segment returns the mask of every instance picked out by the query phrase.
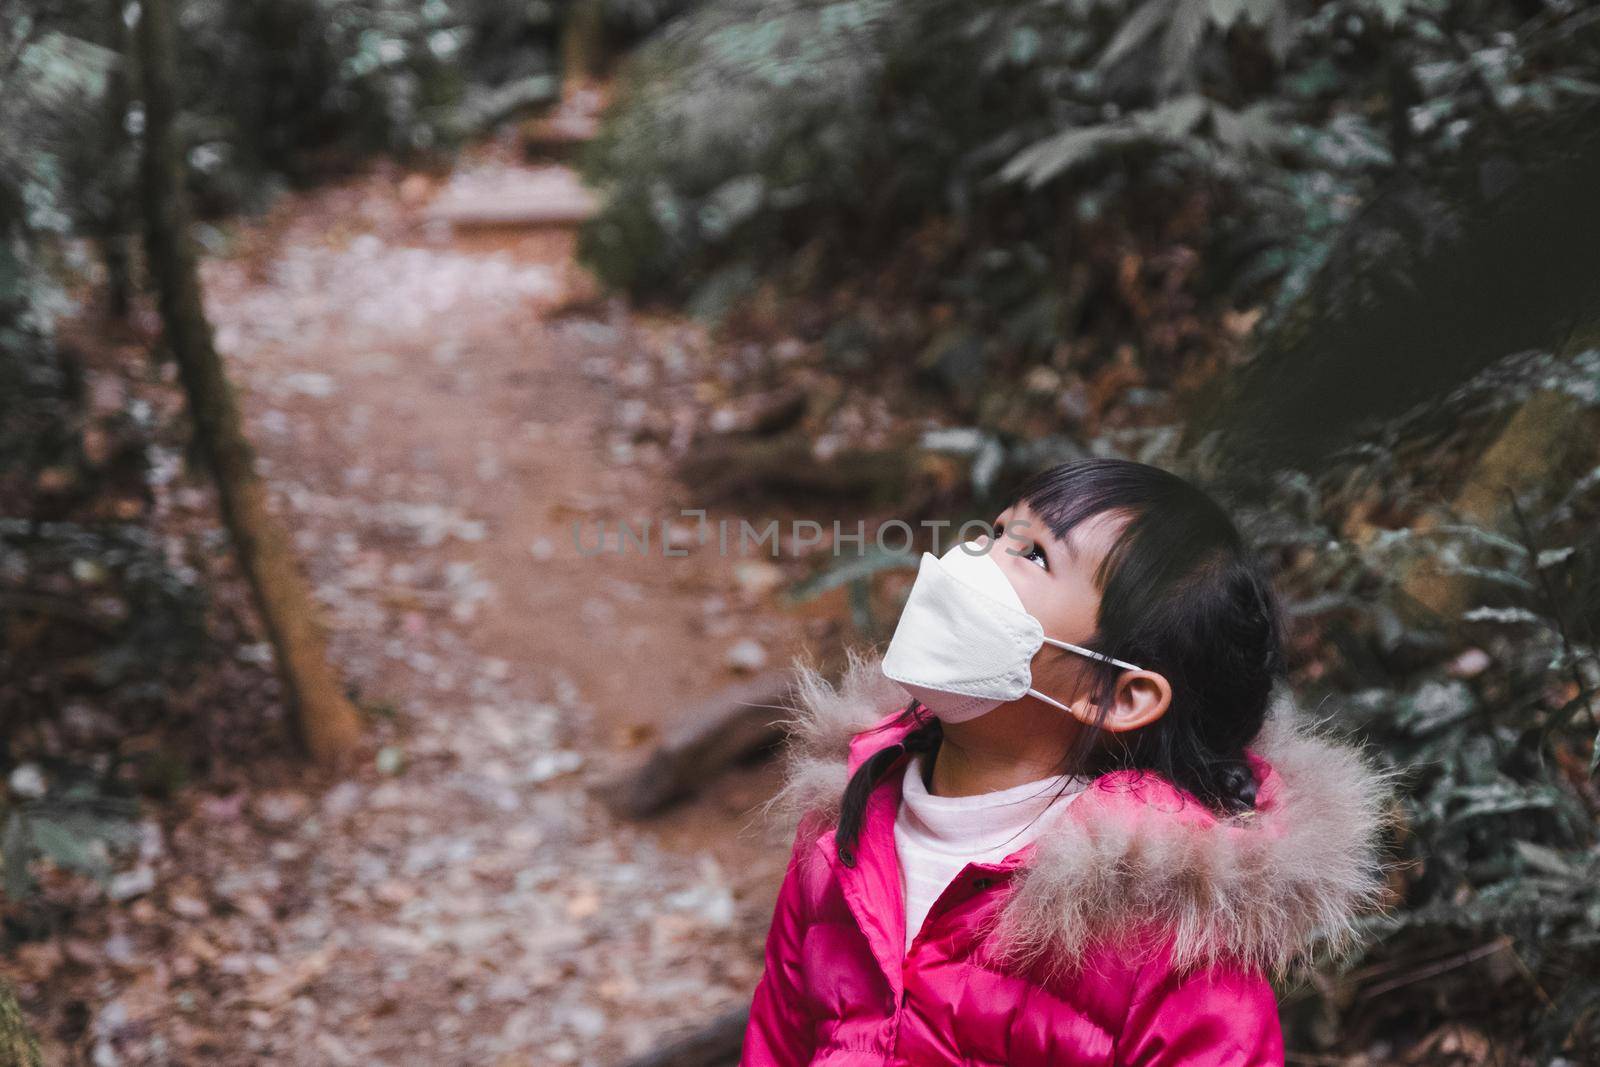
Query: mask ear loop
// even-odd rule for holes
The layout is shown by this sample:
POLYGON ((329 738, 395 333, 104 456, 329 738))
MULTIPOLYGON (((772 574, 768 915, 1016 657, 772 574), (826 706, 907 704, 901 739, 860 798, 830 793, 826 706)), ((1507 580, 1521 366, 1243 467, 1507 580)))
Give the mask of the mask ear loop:
POLYGON ((1036 698, 1069 714, 1073 714, 1072 709, 1064 705, 1033 688, 1029 688, 1026 692, 1036 698))
MULTIPOLYGON (((1114 658, 1071 643, 1056 640, 1045 636, 1042 641, 1053 646, 1068 650, 1130 670, 1138 671, 1143 669, 1126 661, 1114 658)), ((1027 693, 1046 703, 1070 714, 1072 709, 1049 697, 1035 689, 1029 688, 1027 693)))
POLYGON ((1045 636, 1043 641, 1056 647, 1075 652, 1095 659, 1105 661, 1128 670, 1139 671, 1143 669, 1126 661, 1114 658, 1071 643, 1056 640, 1045 636))

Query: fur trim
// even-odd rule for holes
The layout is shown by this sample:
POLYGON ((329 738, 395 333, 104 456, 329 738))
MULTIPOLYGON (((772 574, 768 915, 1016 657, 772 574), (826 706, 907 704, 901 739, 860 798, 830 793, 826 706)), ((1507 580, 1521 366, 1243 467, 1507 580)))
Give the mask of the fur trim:
MULTIPOLYGON (((1089 788, 1044 836, 997 920, 1004 956, 1075 961, 1090 942, 1126 938, 1130 931, 1155 926, 1172 934, 1171 965, 1180 971, 1232 961, 1282 977, 1310 961, 1319 949, 1338 957, 1356 946, 1359 918, 1383 904, 1389 866, 1382 859, 1383 838, 1398 813, 1391 800, 1391 782, 1403 772, 1372 767, 1356 747, 1315 732, 1298 720, 1292 695, 1280 690, 1252 749, 1279 779, 1270 805, 1234 818, 1177 818, 1169 805, 1138 798, 1132 791, 1089 788)), ((1155 795, 1174 796, 1170 784, 1155 795)))
POLYGON ((837 689, 812 663, 797 657, 791 666, 796 676, 790 694, 795 703, 793 718, 780 721, 786 732, 782 750, 783 785, 763 810, 775 814, 789 831, 808 815, 836 821, 842 794, 848 782, 847 762, 851 738, 910 702, 910 694, 881 672, 881 657, 852 649, 847 650, 847 662, 837 689))
MULTIPOLYGON (((1019 871, 1007 901, 993 916, 998 957, 1070 968, 1090 944, 1105 940, 1131 945, 1136 931, 1157 928, 1171 934, 1171 966, 1180 971, 1231 961, 1283 977, 1324 953, 1341 956, 1355 947, 1362 916, 1382 906, 1390 864, 1383 860, 1384 837, 1399 815, 1392 788, 1403 769, 1380 770, 1357 745, 1336 739, 1306 723, 1290 690, 1279 689, 1251 752, 1270 768, 1273 784, 1256 811, 1221 819, 1158 776, 1116 771, 1097 780, 1038 838, 1032 860, 1019 871)), ((769 805, 795 820, 814 813, 834 823, 845 784, 850 738, 910 701, 909 694, 881 674, 879 657, 853 653, 837 690, 809 665, 797 664, 797 718, 788 724, 784 786, 769 805)))

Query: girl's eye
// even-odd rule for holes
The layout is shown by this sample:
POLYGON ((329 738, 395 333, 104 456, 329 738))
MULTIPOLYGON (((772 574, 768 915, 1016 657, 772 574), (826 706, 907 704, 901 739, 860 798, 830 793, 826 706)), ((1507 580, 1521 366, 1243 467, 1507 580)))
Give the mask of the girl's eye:
POLYGON ((1043 569, 1048 570, 1048 560, 1042 547, 1038 544, 1034 542, 1024 554, 1023 558, 1031 560, 1039 564, 1043 569))

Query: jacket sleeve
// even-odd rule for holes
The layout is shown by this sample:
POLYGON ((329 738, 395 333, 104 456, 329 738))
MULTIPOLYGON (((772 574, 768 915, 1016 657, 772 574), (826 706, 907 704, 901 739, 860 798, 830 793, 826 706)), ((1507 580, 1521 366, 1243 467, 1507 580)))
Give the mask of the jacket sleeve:
POLYGON ((1123 1067, 1280 1067, 1285 1064, 1282 1034, 1275 992, 1263 974, 1229 966, 1200 967, 1181 977, 1163 960, 1145 966, 1137 976, 1130 1005, 1117 1046, 1116 1065, 1123 1067))
POLYGON ((740 1067, 800 1067, 810 1062, 814 1049, 814 1027, 803 989, 801 948, 806 924, 806 911, 800 866, 814 840, 803 824, 796 836, 786 872, 780 888, 765 947, 765 970, 756 988, 744 1037, 740 1067))

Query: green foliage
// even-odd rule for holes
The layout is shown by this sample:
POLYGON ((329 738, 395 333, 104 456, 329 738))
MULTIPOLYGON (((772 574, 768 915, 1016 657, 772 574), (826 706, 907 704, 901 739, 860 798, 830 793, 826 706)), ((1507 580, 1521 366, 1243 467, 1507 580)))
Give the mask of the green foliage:
POLYGON ((313 173, 323 152, 335 150, 352 158, 375 149, 427 148, 438 131, 432 109, 450 102, 444 60, 463 47, 465 32, 455 11, 447 3, 419 4, 379 0, 333 4, 318 0, 264 3, 248 1, 228 4, 188 3, 182 7, 184 70, 179 80, 191 95, 185 106, 195 140, 189 161, 202 175, 232 165, 253 173, 285 169, 297 177, 313 173), (218 84, 235 86, 236 92, 215 93, 218 84))
MULTIPOLYGON (((73 454, 77 443, 70 430, 70 421, 77 407, 77 386, 70 368, 61 361, 51 339, 50 313, 63 302, 59 291, 40 268, 24 227, 13 218, 7 226, 4 203, 0 203, 0 515, 21 507, 31 497, 39 471, 73 454)), ((0 197, 16 191, 0 186, 0 197)))
POLYGON ((953 303, 961 320, 982 333, 990 371, 1049 358, 1061 342, 1101 337, 1103 350, 1129 339, 1157 359, 1163 344, 1124 302, 1117 276, 1131 254, 1148 263, 1191 249, 1207 267, 1148 284, 1180 287, 1187 300, 1169 311, 1213 315, 1232 302, 1292 302, 1318 270, 1331 241, 1378 179, 1449 156, 1479 128, 1565 107, 1596 92, 1593 19, 1580 5, 1548 4, 1530 18, 1516 6, 1477 0, 1172 0, 999 3, 926 0, 897 5, 791 0, 716 0, 660 33, 641 53, 587 170, 611 195, 586 236, 585 253, 606 280, 640 294, 682 299, 747 263, 747 285, 792 267, 802 287, 876 280, 880 290, 911 274, 911 304, 953 303))
POLYGON ((669 287, 683 266, 713 249, 759 249, 777 238, 782 218, 817 203, 851 202, 850 167, 866 150, 872 130, 859 104, 881 72, 882 54, 877 37, 895 6, 882 0, 802 0, 779 9, 757 0, 706 6, 668 27, 647 47, 621 90, 633 103, 620 109, 589 153, 589 167, 614 186, 606 215, 586 234, 586 249, 611 281, 644 291, 669 287))
POLYGON ((626 39, 654 30, 695 6, 695 0, 601 0, 604 23, 615 33, 626 39))
MULTIPOLYGON (((1510 357, 1457 390, 1444 413, 1421 409, 1381 425, 1317 473, 1289 471, 1279 474, 1269 500, 1245 511, 1245 525, 1259 551, 1289 562, 1280 576, 1300 628, 1318 628, 1339 652, 1316 704, 1320 714, 1365 737, 1387 763, 1406 770, 1404 859, 1412 860, 1402 906, 1370 923, 1369 961, 1390 960, 1383 972, 1427 971, 1428 959, 1461 959, 1429 981, 1504 1048, 1542 1063, 1564 1054, 1581 1063, 1600 1046, 1594 991, 1600 987, 1600 852, 1593 787, 1600 740, 1600 574, 1600 469, 1555 492, 1519 486, 1517 535, 1511 537, 1456 517, 1420 532, 1403 518, 1434 504, 1436 468, 1416 452, 1420 441, 1442 450, 1437 425, 1487 428, 1536 388, 1561 388, 1590 408, 1600 407, 1600 350, 1561 360, 1537 353, 1510 357), (1480 599, 1458 619, 1421 621, 1406 597, 1403 578, 1419 562, 1472 577, 1480 599), (1515 965, 1499 984, 1466 963, 1495 938, 1515 965), (1351 519, 1376 503, 1397 520, 1379 528, 1351 519)), ((1411 997, 1408 1012, 1433 1012, 1411 997)))
MULTIPOLYGON (((204 591, 195 584, 196 575, 170 567, 162 541, 133 524, 86 525, 0 517, 0 628, 9 638, 0 648, 0 703, 7 709, 0 721, 0 752, 49 749, 49 723, 59 720, 64 707, 76 700, 90 700, 105 724, 94 728, 99 734, 137 727, 161 715, 173 690, 186 684, 204 653, 204 591)), ((7 759, 0 754, 0 772, 7 769, 7 759)))
MULTIPOLYGON (((557 40, 568 0, 534 4, 508 0, 188 0, 178 5, 183 125, 191 175, 206 208, 227 211, 258 200, 277 177, 301 182, 349 166, 375 152, 411 153, 449 147, 475 130, 475 121, 500 117, 483 104, 506 86, 540 78, 553 95, 558 67, 557 40)), ((29 56, 17 73, 42 72, 57 106, 67 92, 90 102, 98 98, 117 55, 126 50, 127 27, 137 18, 137 5, 105 2, 71 5, 52 0, 4 0, 12 26, 30 27, 29 56)), ((108 131, 85 138, 103 124, 82 114, 71 116, 75 140, 38 159, 58 166, 65 159, 84 179, 77 209, 97 206, 83 201, 131 195, 131 168, 118 164, 115 183, 93 180, 117 148, 108 131)), ((135 137, 143 122, 135 95, 119 86, 108 107, 135 137)), ((0 130, 12 130, 16 118, 0 110, 0 130)))
MULTIPOLYGON (((35 710, 47 709, 71 687, 66 677, 42 678, 65 665, 94 685, 143 680, 194 653, 199 607, 194 591, 169 569, 148 532, 132 527, 89 528, 68 522, 39 523, 41 474, 55 468, 58 482, 72 489, 81 467, 82 384, 79 371, 54 343, 55 318, 68 308, 55 268, 59 238, 72 232, 75 190, 68 162, 95 123, 108 80, 119 64, 114 52, 56 29, 71 22, 70 9, 0 0, 0 140, 0 627, 8 636, 0 648, 0 741, 27 723, 35 710), (42 617, 71 621, 36 643, 22 620, 42 617)), ((141 687, 132 685, 126 695, 136 699, 141 687)))
POLYGON ((46 335, 59 304, 32 265, 32 236, 37 233, 67 233, 71 219, 63 203, 62 159, 90 117, 117 57, 106 49, 55 29, 48 17, 35 17, 21 0, 0 0, 0 148, 0 241, 7 245, 6 260, 0 263, 0 304, 10 312, 3 320, 35 335, 46 335))
POLYGON ((32 864, 45 859, 61 870, 86 875, 108 886, 112 877, 114 853, 138 843, 137 807, 131 800, 105 794, 92 780, 82 779, 39 796, 15 799, 8 809, 0 804, 0 889, 8 899, 20 900, 35 892, 32 864))
POLYGON ((31 15, 18 0, 0 0, 0 515, 22 506, 42 468, 70 459, 76 443, 69 424, 77 405, 78 386, 71 367, 62 361, 53 343, 54 319, 67 305, 39 244, 41 236, 66 234, 71 226, 62 161, 73 142, 75 125, 86 122, 114 59, 106 50, 63 34, 31 15))
POLYGON ((375 152, 411 153, 449 147, 470 130, 463 124, 478 97, 517 79, 551 75, 556 69, 554 41, 564 3, 530 5, 502 0, 249 0, 225 3, 191 1, 181 6, 185 135, 190 143, 189 162, 206 204, 214 210, 232 208, 251 197, 258 177, 280 175, 299 182, 351 164, 375 152))

